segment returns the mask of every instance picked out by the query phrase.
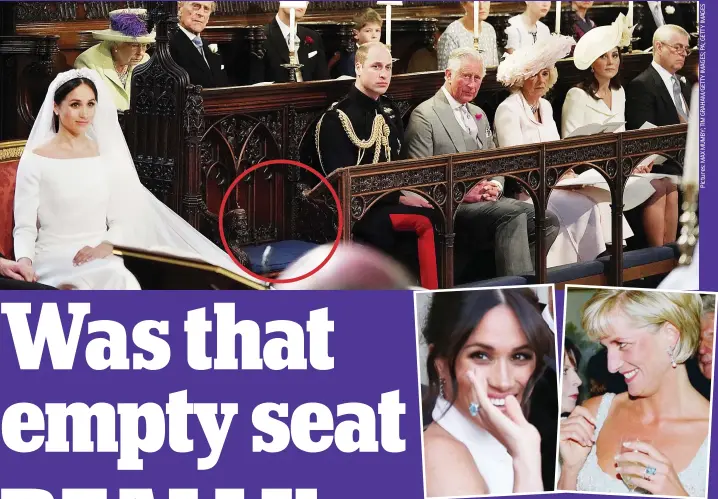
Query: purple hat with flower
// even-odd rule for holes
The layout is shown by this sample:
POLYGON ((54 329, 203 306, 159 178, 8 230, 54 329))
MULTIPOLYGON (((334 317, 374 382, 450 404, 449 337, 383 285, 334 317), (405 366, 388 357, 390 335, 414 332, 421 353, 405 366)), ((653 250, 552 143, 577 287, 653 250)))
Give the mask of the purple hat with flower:
POLYGON ((149 33, 147 29, 147 13, 146 9, 121 9, 110 12, 110 29, 92 32, 95 39, 106 41, 137 43, 153 43, 155 40, 155 32, 149 33))

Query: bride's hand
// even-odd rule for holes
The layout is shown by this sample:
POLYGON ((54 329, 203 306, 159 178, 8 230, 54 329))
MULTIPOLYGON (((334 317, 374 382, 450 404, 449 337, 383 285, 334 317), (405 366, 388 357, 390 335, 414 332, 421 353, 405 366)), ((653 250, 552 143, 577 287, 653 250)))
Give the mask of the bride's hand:
POLYGON ((596 422, 590 411, 586 408, 581 406, 577 406, 566 419, 561 422, 560 435, 559 451, 562 462, 562 468, 569 470, 577 470, 581 468, 586 460, 595 442, 595 435, 596 422))
POLYGON ((107 243, 102 243, 93 248, 88 246, 83 247, 75 256, 72 263, 76 266, 80 266, 93 260, 106 258, 107 256, 111 255, 113 247, 107 243))
POLYGON ((512 395, 507 396, 504 400, 505 413, 492 404, 487 393, 487 381, 476 371, 468 371, 467 376, 473 387, 473 400, 478 403, 479 409, 476 417, 483 427, 505 447, 513 459, 514 476, 513 493, 535 493, 544 491, 542 475, 541 452, 541 436, 537 429, 525 419, 518 400, 512 395))
POLYGON ((671 461, 663 454, 650 444, 643 442, 627 442, 623 444, 628 450, 616 457, 617 473, 621 474, 630 475, 632 484, 645 490, 654 495, 669 496, 690 496, 683 487, 671 461))
POLYGON ((514 396, 507 396, 505 400, 505 414, 490 402, 487 392, 487 382, 476 371, 468 371, 467 376, 472 385, 475 398, 479 406, 479 412, 477 418, 486 429, 505 446, 510 455, 515 458, 529 458, 540 454, 540 444, 541 438, 537 429, 525 419, 519 403, 514 396))

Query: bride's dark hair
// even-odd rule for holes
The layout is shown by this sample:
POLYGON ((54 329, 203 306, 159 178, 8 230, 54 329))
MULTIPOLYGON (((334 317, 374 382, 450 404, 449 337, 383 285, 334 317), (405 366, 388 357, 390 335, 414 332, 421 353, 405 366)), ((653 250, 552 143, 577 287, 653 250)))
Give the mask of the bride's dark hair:
MULTIPOLYGON (((424 398, 425 410, 431 408, 440 392, 440 380, 435 365, 436 358, 446 359, 449 371, 453 397, 449 401, 452 405, 456 401, 458 385, 456 377, 456 359, 476 327, 490 310, 502 304, 507 305, 516 316, 532 350, 536 356, 536 368, 525 388, 521 404, 524 414, 528 417, 531 395, 538 381, 544 373, 547 366, 545 359, 555 357, 554 336, 542 316, 538 299, 530 289, 508 289, 506 290, 482 290, 433 293, 430 309, 423 332, 426 343, 431 348, 427 357, 428 390, 424 398)), ((497 336, 502 331, 496 331, 497 336)))
MULTIPOLYGON (((82 77, 75 78, 68 81, 59 86, 55 92, 54 97, 54 102, 59 106, 64 101, 68 94, 80 86, 84 84, 90 87, 95 95, 95 99, 97 100, 97 89, 95 84, 92 80, 82 77)), ((59 116, 53 113, 53 128, 56 134, 59 130, 59 116)))

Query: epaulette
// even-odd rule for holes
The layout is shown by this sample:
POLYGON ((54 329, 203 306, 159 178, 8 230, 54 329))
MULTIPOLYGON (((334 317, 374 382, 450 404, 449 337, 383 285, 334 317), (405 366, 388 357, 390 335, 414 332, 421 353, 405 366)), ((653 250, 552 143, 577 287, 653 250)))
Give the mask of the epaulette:
POLYGON ((328 112, 336 110, 339 106, 342 103, 347 100, 347 96, 346 96, 341 99, 337 101, 336 101, 329 106, 325 112, 328 112))

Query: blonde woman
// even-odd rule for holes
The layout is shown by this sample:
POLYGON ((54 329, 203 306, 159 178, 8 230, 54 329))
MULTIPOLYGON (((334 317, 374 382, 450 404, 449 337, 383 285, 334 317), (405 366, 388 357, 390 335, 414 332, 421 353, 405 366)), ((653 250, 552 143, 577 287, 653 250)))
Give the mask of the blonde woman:
POLYGON ((147 28, 146 9, 123 9, 110 12, 110 28, 105 30, 92 32, 94 38, 102 41, 79 55, 74 64, 77 69, 86 68, 95 70, 103 79, 111 93, 113 101, 117 109, 123 111, 130 108, 130 99, 131 79, 134 67, 149 60, 149 56, 146 52, 148 45, 155 42, 155 32, 148 33, 147 28))
POLYGON ((558 489, 610 493, 640 492, 668 496, 692 496, 705 497, 709 446, 709 426, 710 404, 691 384, 685 364, 698 350, 701 340, 702 301, 699 295, 670 292, 600 290, 585 304, 582 313, 582 326, 590 338, 601 343, 607 351, 607 370, 624 376, 629 392, 616 395, 612 393, 590 399, 561 423, 560 450, 561 472, 558 489))

